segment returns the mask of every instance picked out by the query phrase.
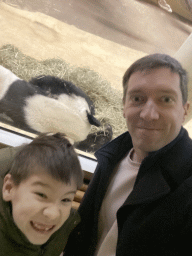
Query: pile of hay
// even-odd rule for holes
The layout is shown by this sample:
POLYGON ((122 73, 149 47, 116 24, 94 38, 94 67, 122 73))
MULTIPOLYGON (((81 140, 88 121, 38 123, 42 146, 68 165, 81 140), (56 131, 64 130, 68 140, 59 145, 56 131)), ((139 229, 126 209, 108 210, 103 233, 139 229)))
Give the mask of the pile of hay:
POLYGON ((20 51, 12 45, 4 45, 0 50, 0 65, 1 65, 10 70, 20 78, 29 81, 33 77, 40 75, 53 75, 72 82, 79 87, 90 97, 93 102, 95 106, 96 114, 96 118, 99 119, 103 126, 99 128, 93 127, 91 132, 93 132, 104 129, 104 125, 109 123, 112 127, 113 131, 113 139, 128 129, 126 127, 125 121, 122 115, 122 93, 118 91, 111 87, 110 83, 102 78, 99 74, 92 70, 88 68, 71 66, 71 65, 60 59, 49 59, 42 61, 38 61, 35 59, 25 55, 20 51))

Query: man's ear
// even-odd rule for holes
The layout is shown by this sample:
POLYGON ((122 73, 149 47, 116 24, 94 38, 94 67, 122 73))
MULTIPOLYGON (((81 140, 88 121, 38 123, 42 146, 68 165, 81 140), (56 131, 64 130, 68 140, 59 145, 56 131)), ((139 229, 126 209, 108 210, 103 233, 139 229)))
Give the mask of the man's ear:
POLYGON ((13 187, 14 189, 15 185, 12 178, 11 174, 7 174, 4 178, 4 180, 2 192, 2 196, 4 201, 11 201, 12 199, 13 191, 13 187))
POLYGON ((190 105, 189 101, 187 101, 184 106, 184 113, 183 122, 184 122, 189 112, 190 105))

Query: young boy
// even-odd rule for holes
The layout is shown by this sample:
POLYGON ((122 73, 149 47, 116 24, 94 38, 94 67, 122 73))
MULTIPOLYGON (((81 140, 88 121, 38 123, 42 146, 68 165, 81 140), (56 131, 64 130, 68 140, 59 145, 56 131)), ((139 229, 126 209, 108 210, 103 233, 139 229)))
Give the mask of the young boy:
POLYGON ((0 256, 7 256, 11 255, 18 256, 37 256, 41 255, 48 256, 57 256, 61 255, 66 244, 69 235, 73 228, 79 223, 80 219, 78 213, 71 211, 71 207, 77 188, 81 187, 83 179, 83 175, 78 158, 73 147, 67 139, 62 134, 58 133, 53 135, 43 134, 33 140, 30 144, 23 146, 14 159, 10 171, 5 175, 2 190, 0 201, 0 241, 1 243, 0 256))

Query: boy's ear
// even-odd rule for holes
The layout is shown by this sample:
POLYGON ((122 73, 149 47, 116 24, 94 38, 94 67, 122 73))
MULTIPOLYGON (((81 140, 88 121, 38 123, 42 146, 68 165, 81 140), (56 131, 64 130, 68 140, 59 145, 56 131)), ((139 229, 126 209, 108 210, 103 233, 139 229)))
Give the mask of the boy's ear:
POLYGON ((13 191, 13 187, 14 189, 15 185, 12 178, 11 174, 7 174, 4 178, 4 180, 2 192, 2 196, 4 201, 11 201, 12 199, 13 191))

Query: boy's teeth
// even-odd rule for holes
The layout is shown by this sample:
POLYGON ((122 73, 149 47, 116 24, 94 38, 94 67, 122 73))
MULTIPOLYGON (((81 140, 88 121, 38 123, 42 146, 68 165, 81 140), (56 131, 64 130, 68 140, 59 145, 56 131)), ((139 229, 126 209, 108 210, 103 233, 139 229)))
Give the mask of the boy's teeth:
POLYGON ((53 226, 54 225, 46 227, 46 225, 34 223, 33 221, 33 226, 41 231, 46 231, 50 230, 53 226))

